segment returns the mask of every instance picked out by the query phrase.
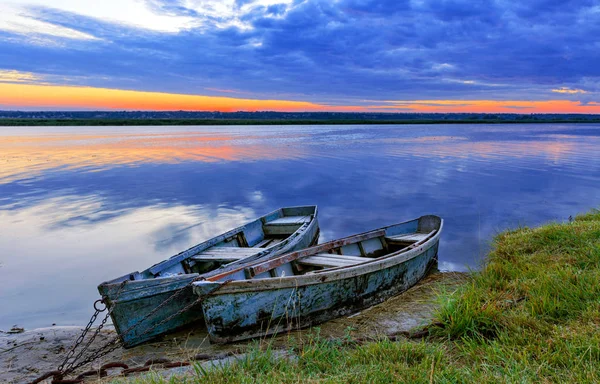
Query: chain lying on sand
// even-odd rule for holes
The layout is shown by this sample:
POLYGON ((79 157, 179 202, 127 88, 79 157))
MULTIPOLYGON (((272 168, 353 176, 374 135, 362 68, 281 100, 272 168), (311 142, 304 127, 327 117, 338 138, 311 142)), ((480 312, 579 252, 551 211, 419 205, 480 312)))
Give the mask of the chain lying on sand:
POLYGON ((86 371, 80 374, 73 379, 65 379, 65 375, 58 370, 48 372, 29 383, 36 384, 53 377, 52 384, 72 384, 83 383, 86 378, 100 378, 108 376, 108 371, 112 369, 122 369, 121 373, 113 375, 115 377, 125 377, 135 373, 139 373, 146 372, 153 368, 160 368, 165 369, 189 366, 195 362, 213 360, 219 360, 236 355, 240 351, 234 351, 225 353, 211 355, 204 353, 200 353, 185 361, 171 361, 165 358, 154 358, 147 361, 142 366, 136 367, 131 367, 127 364, 121 361, 115 361, 104 364, 99 368, 86 371))
MULTIPOLYGON (((82 382, 83 378, 77 378, 73 380, 65 380, 64 377, 81 367, 109 354, 123 345, 121 338, 116 336, 108 342, 90 353, 86 358, 82 358, 107 321, 114 308, 114 305, 108 308, 107 300, 104 298, 94 302, 94 306, 95 312, 88 323, 67 354, 63 362, 57 370, 48 372, 31 382, 32 384, 39 383, 51 377, 54 378, 52 383, 60 384, 78 383, 82 382), (77 349, 83 342, 87 334, 100 313, 108 310, 105 316, 90 338, 81 349, 77 355, 75 355, 77 349), (105 304, 105 308, 98 308, 98 304, 105 304)), ((218 285, 209 292, 176 312, 147 328, 138 336, 143 336, 151 332, 157 328, 199 304, 208 296, 227 284, 230 281, 226 281, 222 284, 218 285)), ((169 303, 183 294, 185 288, 182 288, 168 298, 138 321, 121 333, 125 335, 142 324, 145 321, 152 316, 169 303)), ((83 377, 105 372, 107 368, 96 370, 87 371, 83 377)), ((121 284, 114 300, 116 301, 127 282, 125 279, 121 284)), ((148 361, 144 367, 132 368, 149 370, 155 359, 148 361)), ((109 363, 117 366, 124 366, 127 364, 120 362, 109 363)), ((168 364, 184 364, 184 362, 168 363, 168 364)), ((196 278, 189 283, 191 283, 202 278, 196 278)), ((129 370, 128 366, 125 371, 129 370)), ((185 365, 189 365, 188 361, 185 365)))
MULTIPOLYGON (((54 371, 48 372, 30 383, 31 384, 37 384, 52 377, 52 384, 77 384, 82 383, 88 378, 100 378, 108 376, 109 369, 122 369, 121 373, 112 375, 114 377, 125 377, 137 373, 141 373, 149 371, 154 368, 165 369, 175 368, 189 366, 196 362, 207 361, 220 360, 240 354, 241 350, 231 351, 231 352, 215 354, 200 353, 187 360, 179 361, 171 361, 165 358, 154 358, 147 361, 142 366, 132 367, 121 361, 115 361, 107 363, 96 369, 89 370, 82 373, 73 379, 65 379, 63 374, 59 371, 54 371)), ((436 322, 426 326, 415 332, 402 331, 376 337, 361 337, 353 339, 339 338, 332 338, 327 341, 338 343, 343 346, 348 347, 354 347, 381 340, 383 338, 393 342, 409 339, 421 339, 429 336, 431 328, 443 326, 442 323, 436 322)))

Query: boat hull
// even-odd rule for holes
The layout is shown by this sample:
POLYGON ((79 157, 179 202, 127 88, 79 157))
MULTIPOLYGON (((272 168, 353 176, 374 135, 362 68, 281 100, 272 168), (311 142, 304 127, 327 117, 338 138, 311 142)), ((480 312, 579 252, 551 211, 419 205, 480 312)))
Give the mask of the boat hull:
POLYGON ((135 289, 124 292, 115 300, 109 301, 113 309, 111 316, 112 322, 126 349, 152 339, 160 335, 197 321, 201 321, 203 317, 201 309, 195 306, 165 322, 163 322, 167 317, 187 307, 197 299, 193 294, 190 284, 196 276, 189 276, 185 279, 162 284, 159 290, 158 286, 149 286, 143 289, 135 289), (168 300, 175 295, 174 299, 168 300), (159 311, 154 312, 158 307, 159 311))
POLYGON ((213 295, 207 295, 202 302, 205 321, 211 341, 215 343, 225 343, 289 331, 295 329, 312 326, 331 319, 350 314, 382 302, 389 298, 407 290, 424 277, 437 260, 439 237, 437 237, 421 248, 413 251, 417 254, 407 260, 399 258, 372 265, 366 269, 354 268, 345 272, 345 276, 329 278, 325 275, 321 276, 321 281, 312 281, 305 284, 301 282, 297 285, 289 284, 285 287, 268 289, 240 289, 240 292, 217 292, 213 295))
MULTIPOLYGON (((202 325, 203 313, 200 305, 192 305, 199 298, 194 294, 190 283, 205 275, 193 274, 185 274, 168 278, 128 281, 122 288, 120 283, 103 284, 98 287, 100 293, 112 308, 111 317, 116 330, 126 349, 153 339, 163 334, 196 322, 202 325)), ((309 247, 318 242, 319 232, 318 221, 316 215, 308 226, 298 237, 284 246, 255 260, 267 259, 283 253, 291 252, 309 247)), ((229 265, 218 270, 227 270, 229 265)))

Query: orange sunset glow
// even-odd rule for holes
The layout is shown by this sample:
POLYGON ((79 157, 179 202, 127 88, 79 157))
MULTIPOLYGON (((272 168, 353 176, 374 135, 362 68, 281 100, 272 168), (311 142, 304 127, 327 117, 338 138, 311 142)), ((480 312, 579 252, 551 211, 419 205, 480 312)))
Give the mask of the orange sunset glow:
POLYGON ((349 105, 331 105, 302 101, 280 100, 267 100, 244 98, 163 93, 87 87, 5 83, 0 83, 0 105, 4 108, 49 109, 142 110, 169 111, 179 110, 192 111, 258 111, 262 110, 299 112, 304 111, 373 112, 427 112, 454 113, 458 112, 471 113, 600 113, 600 103, 592 102, 586 104, 570 100, 539 100, 535 101, 511 100, 425 100, 371 101, 349 105))
POLYGON ((242 137, 215 132, 192 133, 188 132, 171 132, 167 134, 159 133, 128 134, 118 133, 97 135, 93 134, 34 136, 0 136, 0 182, 6 182, 23 177, 31 177, 41 174, 46 170, 59 167, 65 169, 85 169, 96 172, 106 166, 142 164, 146 162, 175 163, 187 161, 212 162, 221 161, 242 161, 288 159, 303 156, 302 151, 298 148, 259 145, 247 142, 259 138, 268 140, 277 136, 254 136, 246 135, 242 137))

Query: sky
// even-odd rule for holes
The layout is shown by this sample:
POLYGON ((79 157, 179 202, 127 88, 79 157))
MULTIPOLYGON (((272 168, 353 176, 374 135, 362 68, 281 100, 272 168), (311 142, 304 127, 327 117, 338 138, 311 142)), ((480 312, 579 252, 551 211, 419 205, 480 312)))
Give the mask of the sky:
POLYGON ((548 113, 600 113, 600 2, 589 0, 472 1, 468 0, 155 0, 0 0, 0 110, 85 110, 314 111, 548 113))

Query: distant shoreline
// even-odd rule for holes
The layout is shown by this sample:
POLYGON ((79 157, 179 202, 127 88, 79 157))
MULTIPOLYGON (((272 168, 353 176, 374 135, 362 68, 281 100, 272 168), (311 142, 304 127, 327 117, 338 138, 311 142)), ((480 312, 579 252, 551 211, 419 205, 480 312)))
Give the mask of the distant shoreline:
POLYGON ((436 124, 547 124, 600 123, 600 115, 596 118, 590 118, 582 119, 572 118, 558 119, 554 118, 544 119, 451 119, 404 119, 382 120, 356 119, 267 119, 115 119, 111 118, 101 119, 16 119, 11 118, 5 119, 0 119, 0 127, 21 126, 193 126, 197 125, 201 126, 254 125, 413 125, 436 124))

